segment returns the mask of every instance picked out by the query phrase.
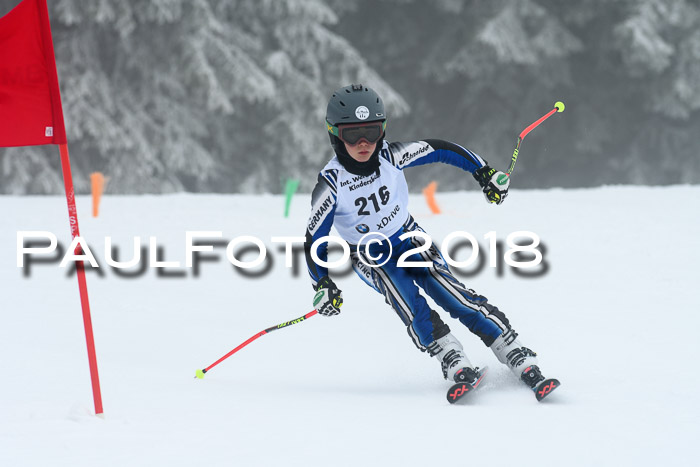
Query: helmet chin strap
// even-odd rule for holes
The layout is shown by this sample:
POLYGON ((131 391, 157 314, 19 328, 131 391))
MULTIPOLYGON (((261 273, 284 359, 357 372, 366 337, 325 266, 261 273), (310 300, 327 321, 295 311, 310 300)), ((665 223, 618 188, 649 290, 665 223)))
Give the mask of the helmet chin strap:
POLYGON ((374 151, 368 160, 364 162, 359 162, 352 158, 347 151, 343 142, 337 137, 331 134, 330 137, 332 147, 340 162, 347 171, 353 174, 358 175, 368 176, 379 170, 379 165, 380 165, 378 153, 383 145, 384 136, 378 140, 374 151))

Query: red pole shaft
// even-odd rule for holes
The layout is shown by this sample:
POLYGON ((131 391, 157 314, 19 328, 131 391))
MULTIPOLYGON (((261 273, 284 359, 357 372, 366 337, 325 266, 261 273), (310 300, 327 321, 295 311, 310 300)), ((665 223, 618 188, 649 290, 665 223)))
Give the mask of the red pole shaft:
POLYGON ((520 133, 516 146, 511 159, 511 163, 510 167, 506 173, 510 177, 513 171, 516 164, 520 146, 522 142, 526 135, 533 130, 552 115, 560 110, 557 106, 557 104, 562 104, 561 111, 563 111, 563 103, 558 102, 555 106, 555 108, 551 110, 546 114, 531 124, 520 133))
POLYGON ((258 338, 267 333, 268 331, 264 330, 253 336, 232 350, 228 353, 206 368, 204 370, 205 373, 232 355, 258 338))
POLYGON ((522 131, 519 137, 521 140, 530 132, 548 118, 552 115, 558 111, 556 107, 550 111, 545 115, 540 118, 527 127, 526 129, 522 131))
POLYGON ((305 320, 317 314, 317 310, 316 309, 295 320, 289 321, 266 329, 254 335, 219 359, 209 366, 202 370, 205 373, 243 348, 260 337, 268 333, 297 323, 305 320))
MULTIPOLYGON (((84 262, 80 261, 76 263, 76 268, 87 346, 95 410, 96 415, 102 414, 103 410, 96 355, 90 310, 84 266, 84 262)), ((73 239, 80 235, 77 214, 77 208, 75 202, 75 196, 67 144, 59 144, 60 156, 66 194, 71 235, 73 239)), ((76 250, 76 254, 80 253, 76 250)))

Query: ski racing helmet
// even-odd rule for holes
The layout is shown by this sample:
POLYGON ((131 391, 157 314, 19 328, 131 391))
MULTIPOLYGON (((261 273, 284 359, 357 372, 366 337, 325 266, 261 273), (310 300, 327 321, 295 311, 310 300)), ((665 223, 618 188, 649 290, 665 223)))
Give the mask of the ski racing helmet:
POLYGON ((379 166, 378 153, 382 146, 386 125, 386 116, 383 102, 380 96, 372 89, 361 84, 351 84, 335 91, 328 103, 326 115, 326 125, 331 144, 342 165, 350 172, 361 175, 369 175, 377 170, 379 166), (347 152, 344 142, 353 145, 358 143, 362 138, 372 144, 377 143, 376 149, 368 161, 364 162, 356 162, 347 152))

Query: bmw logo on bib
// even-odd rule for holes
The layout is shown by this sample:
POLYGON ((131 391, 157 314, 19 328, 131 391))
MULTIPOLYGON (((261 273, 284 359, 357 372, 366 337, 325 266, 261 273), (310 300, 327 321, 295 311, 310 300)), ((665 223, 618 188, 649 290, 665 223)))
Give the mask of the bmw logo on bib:
POLYGON ((368 225, 364 224, 360 224, 356 226, 356 229, 359 233, 364 234, 366 233, 370 230, 368 225))

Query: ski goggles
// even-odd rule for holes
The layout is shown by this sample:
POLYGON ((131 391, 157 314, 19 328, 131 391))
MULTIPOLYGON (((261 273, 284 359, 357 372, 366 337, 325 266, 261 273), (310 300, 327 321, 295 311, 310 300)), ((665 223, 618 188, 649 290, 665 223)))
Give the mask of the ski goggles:
POLYGON ((374 144, 383 136, 386 125, 386 121, 376 121, 364 123, 346 124, 335 126, 327 122, 327 126, 328 132, 336 136, 349 145, 356 145, 361 139, 365 139, 369 144, 374 144))

